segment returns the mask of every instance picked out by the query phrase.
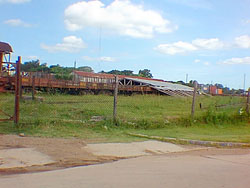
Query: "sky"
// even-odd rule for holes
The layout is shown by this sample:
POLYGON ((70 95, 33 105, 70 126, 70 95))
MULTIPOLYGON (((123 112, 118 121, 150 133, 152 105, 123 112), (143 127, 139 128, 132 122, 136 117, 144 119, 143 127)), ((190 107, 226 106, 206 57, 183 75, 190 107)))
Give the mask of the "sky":
POLYGON ((245 76, 245 89, 250 86, 250 0, 160 0, 156 1, 150 0, 91 0, 87 1, 67 0, 0 0, 0 41, 9 43, 13 48, 12 61, 16 60, 18 56, 22 56, 23 62, 39 59, 41 63, 45 63, 49 65, 74 66, 75 60, 78 66, 91 66, 95 72, 116 70, 131 70, 135 73, 142 69, 149 69, 155 78, 171 81, 177 81, 181 80, 185 82, 188 74, 188 80, 196 80, 200 83, 214 84, 219 83, 231 88, 244 89, 244 74, 245 76))

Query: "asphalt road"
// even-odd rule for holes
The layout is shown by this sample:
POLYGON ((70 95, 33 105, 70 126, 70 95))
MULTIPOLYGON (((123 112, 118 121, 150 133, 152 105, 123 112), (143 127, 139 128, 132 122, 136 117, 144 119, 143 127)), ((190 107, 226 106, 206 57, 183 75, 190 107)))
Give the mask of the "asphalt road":
POLYGON ((236 155, 186 155, 167 155, 147 156, 136 158, 121 160, 116 162, 97 165, 86 166, 46 172, 38 173, 4 176, 0 176, 0 187, 15 188, 77 188, 81 187, 100 188, 113 188, 143 187, 144 188, 151 187, 198 188, 250 188, 250 154, 236 155))

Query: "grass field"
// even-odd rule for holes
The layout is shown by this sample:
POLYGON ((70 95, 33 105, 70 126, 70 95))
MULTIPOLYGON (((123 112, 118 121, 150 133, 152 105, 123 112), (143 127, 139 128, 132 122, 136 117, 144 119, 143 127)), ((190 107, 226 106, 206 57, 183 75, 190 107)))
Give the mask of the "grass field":
MULTIPOLYGON (((125 134, 127 132, 141 133, 151 135, 193 139, 223 141, 250 142, 250 128, 249 119, 244 115, 245 101, 247 99, 240 97, 211 97, 201 96, 197 98, 195 118, 191 120, 190 115, 192 98, 178 98, 163 96, 148 95, 122 96, 118 97, 118 119, 116 123, 112 122, 113 106, 113 97, 106 95, 85 95, 81 96, 67 95, 56 95, 40 94, 39 96, 43 98, 42 102, 37 100, 35 101, 28 100, 20 102, 20 121, 19 125, 15 125, 11 122, 0 122, 0 133, 7 134, 13 134, 24 133, 28 135, 48 137, 72 137, 83 138, 92 141, 99 142, 127 141, 138 140, 138 138, 133 138, 125 134)), ((9 114, 13 114, 14 108, 14 95, 10 94, 0 94, 0 110, 3 110, 9 114)), ((4 118, 4 115, 0 113, 0 118, 4 118)))

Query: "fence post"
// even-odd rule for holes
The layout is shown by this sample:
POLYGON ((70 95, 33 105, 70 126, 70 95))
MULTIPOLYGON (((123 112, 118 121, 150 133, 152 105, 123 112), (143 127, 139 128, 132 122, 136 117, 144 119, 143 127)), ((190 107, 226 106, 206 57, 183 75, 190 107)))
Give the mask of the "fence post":
POLYGON ((0 52, 0 77, 2 74, 2 64, 4 60, 2 59, 4 59, 4 55, 3 52, 0 52))
POLYGON ((35 75, 33 75, 32 78, 32 100, 35 100, 35 75))
POLYGON ((20 69, 20 98, 22 99, 23 94, 22 83, 22 79, 21 66, 20 69))
POLYGON ((118 88, 118 84, 119 84, 118 80, 118 76, 116 74, 115 78, 115 82, 114 95, 114 99, 113 114, 113 118, 114 122, 116 122, 117 116, 117 102, 118 88))
POLYGON ((195 110, 195 104, 197 89, 197 85, 198 85, 197 81, 194 81, 194 87, 193 98, 192 103, 191 116, 192 120, 194 118, 195 110))
POLYGON ((250 88, 248 89, 247 100, 246 108, 246 112, 249 116, 249 107, 250 103, 249 105, 250 101, 250 88))
POLYGON ((21 62, 21 58, 22 57, 18 56, 18 60, 16 62, 16 79, 15 94, 15 106, 14 119, 14 123, 17 124, 18 124, 19 120, 19 111, 20 113, 19 109, 20 95, 20 74, 21 62))

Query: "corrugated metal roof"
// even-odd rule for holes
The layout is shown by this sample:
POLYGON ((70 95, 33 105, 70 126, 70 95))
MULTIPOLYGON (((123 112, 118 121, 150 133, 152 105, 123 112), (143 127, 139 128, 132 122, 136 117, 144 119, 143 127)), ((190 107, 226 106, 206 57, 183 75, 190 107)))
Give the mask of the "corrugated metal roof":
POLYGON ((126 79, 138 82, 149 85, 150 87, 151 85, 153 89, 154 88, 158 90, 160 89, 163 90, 182 91, 189 91, 193 92, 193 88, 179 84, 175 84, 167 82, 158 81, 152 80, 148 80, 140 79, 136 78, 126 77, 126 79))

